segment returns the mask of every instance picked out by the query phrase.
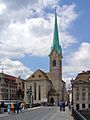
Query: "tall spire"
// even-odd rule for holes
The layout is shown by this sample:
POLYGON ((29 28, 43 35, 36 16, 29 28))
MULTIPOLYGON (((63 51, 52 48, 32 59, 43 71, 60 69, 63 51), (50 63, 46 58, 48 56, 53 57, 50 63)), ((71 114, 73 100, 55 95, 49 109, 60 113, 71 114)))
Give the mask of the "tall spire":
POLYGON ((51 48, 51 53, 55 48, 57 51, 59 55, 61 48, 61 46, 59 45, 59 41, 58 28, 57 19, 56 6, 55 9, 55 20, 54 27, 54 31, 53 44, 51 48))

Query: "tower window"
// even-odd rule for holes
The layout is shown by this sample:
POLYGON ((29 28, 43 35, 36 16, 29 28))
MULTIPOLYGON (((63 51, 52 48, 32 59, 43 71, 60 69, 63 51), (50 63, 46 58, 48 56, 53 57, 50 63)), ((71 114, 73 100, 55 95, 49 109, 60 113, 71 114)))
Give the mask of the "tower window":
POLYGON ((56 60, 53 60, 53 67, 56 66, 56 60))

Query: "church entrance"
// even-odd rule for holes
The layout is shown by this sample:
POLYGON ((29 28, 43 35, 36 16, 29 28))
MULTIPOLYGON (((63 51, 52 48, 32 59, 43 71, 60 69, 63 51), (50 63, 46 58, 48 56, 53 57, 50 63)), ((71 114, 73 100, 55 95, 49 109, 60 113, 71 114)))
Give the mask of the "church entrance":
POLYGON ((54 104, 54 98, 52 96, 50 99, 50 105, 53 106, 54 104))

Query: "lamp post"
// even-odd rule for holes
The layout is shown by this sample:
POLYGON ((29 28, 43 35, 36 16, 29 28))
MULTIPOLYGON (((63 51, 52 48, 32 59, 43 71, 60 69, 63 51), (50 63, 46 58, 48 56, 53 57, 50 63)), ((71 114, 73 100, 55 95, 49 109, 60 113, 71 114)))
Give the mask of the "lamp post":
POLYGON ((29 102, 30 107, 32 107, 32 92, 31 88, 29 89, 27 89, 27 94, 29 102))

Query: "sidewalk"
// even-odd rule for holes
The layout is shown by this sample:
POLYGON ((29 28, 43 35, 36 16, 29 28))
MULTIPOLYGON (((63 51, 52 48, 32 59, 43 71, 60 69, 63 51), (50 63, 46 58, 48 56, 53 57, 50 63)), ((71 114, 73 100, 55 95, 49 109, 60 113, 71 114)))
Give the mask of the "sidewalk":
POLYGON ((58 109, 52 116, 49 120, 74 120, 74 119, 71 115, 71 111, 66 107, 65 111, 60 111, 59 107, 58 109))

